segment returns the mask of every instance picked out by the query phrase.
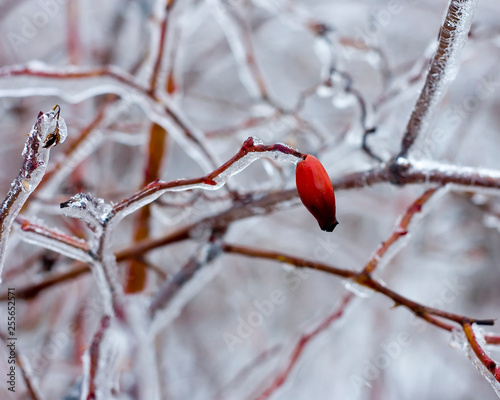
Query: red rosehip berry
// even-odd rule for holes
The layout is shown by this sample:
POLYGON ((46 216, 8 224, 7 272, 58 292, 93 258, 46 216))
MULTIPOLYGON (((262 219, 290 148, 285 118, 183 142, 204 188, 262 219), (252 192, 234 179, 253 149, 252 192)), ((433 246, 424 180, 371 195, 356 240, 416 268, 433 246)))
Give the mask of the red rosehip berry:
POLYGON ((311 155, 307 155, 306 158, 298 163, 296 169, 296 184, 300 199, 304 205, 317 220, 321 229, 328 232, 332 232, 338 223, 336 219, 336 208, 334 191, 329 177, 325 169, 318 159, 311 155))

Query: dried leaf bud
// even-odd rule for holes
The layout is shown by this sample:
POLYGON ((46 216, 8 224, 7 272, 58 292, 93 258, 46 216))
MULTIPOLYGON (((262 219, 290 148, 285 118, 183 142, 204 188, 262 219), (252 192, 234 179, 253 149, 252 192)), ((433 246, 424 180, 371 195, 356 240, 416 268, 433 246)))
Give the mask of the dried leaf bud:
POLYGON ((311 155, 307 155, 306 158, 298 163, 296 169, 296 185, 301 200, 304 205, 317 220, 321 229, 325 231, 332 232, 338 223, 336 219, 336 210, 334 190, 329 177, 325 169, 318 159, 311 155))

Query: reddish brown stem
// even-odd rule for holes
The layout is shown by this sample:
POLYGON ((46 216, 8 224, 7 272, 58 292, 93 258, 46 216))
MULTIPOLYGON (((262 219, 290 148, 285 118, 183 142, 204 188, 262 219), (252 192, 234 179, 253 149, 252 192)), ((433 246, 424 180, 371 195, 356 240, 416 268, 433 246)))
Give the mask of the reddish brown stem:
POLYGON ((493 345, 500 345, 500 336, 492 335, 487 334, 486 336, 485 334, 485 339, 486 343, 493 345))
POLYGON ((68 42, 67 45, 70 62, 73 66, 79 64, 81 53, 81 43, 79 29, 79 0, 69 0, 66 4, 67 17, 66 19, 67 23, 66 26, 68 42))

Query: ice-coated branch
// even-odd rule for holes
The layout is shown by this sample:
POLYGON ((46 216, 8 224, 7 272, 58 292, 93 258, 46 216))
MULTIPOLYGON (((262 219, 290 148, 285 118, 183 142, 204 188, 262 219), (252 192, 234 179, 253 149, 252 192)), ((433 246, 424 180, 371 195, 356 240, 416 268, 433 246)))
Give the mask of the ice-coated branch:
POLYGON ((65 140, 67 135, 67 130, 65 122, 60 116, 60 107, 56 105, 53 109, 46 113, 40 112, 34 125, 29 135, 22 154, 23 160, 23 164, 18 175, 12 183, 9 191, 0 208, 0 279, 6 255, 6 244, 14 221, 27 199, 34 191, 44 176, 49 158, 51 148, 65 140))
POLYGON ((470 30, 475 9, 478 2, 477 0, 450 0, 446 16, 440 30, 438 47, 431 62, 430 68, 427 73, 426 80, 409 121, 401 145, 400 156, 406 157, 411 147, 419 135, 425 134, 449 84, 455 79, 462 50, 466 42, 470 30))
MULTIPOLYGON (((94 87, 88 88, 90 94, 80 94, 84 96, 94 96, 100 94, 105 94, 112 90, 118 91, 126 88, 130 91, 135 91, 145 94, 147 93, 147 89, 135 81, 133 77, 120 69, 113 66, 96 68, 79 68, 75 67, 59 69, 40 62, 31 62, 25 65, 11 65, 0 68, 0 79, 5 80, 2 90, 7 95, 11 93, 15 89, 7 82, 17 77, 21 77, 25 76, 35 78, 39 80, 66 80, 83 79, 83 80, 106 77, 111 79, 117 86, 116 88, 94 87)), ((120 92, 115 94, 121 94, 120 92)))
MULTIPOLYGON (((500 190, 500 170, 482 169, 427 162, 414 162, 404 159, 404 163, 385 164, 368 170, 350 173, 332 180, 335 191, 357 189, 383 183, 393 183, 399 185, 429 183, 435 183, 439 185, 456 185, 457 189, 473 191, 482 188, 500 190)), ((263 209, 267 213, 271 213, 298 197, 296 189, 290 189, 269 194, 244 204, 236 205, 230 209, 179 228, 162 237, 142 240, 117 253, 117 260, 122 260, 140 256, 153 249, 181 240, 189 239, 189 232, 198 225, 223 228, 235 221, 255 215, 257 209, 261 215, 263 209)), ((162 183, 156 183, 157 187, 162 183)))
POLYGON ((60 207, 65 215, 70 217, 79 219, 85 222, 92 230, 96 236, 100 236, 102 233, 102 225, 108 220, 111 209, 111 206, 105 203, 103 199, 96 198, 90 194, 82 193, 78 193, 70 198, 69 200, 60 204, 60 207))
POLYGON ((107 114, 106 112, 109 108, 111 101, 108 97, 100 107, 94 119, 77 134, 73 136, 73 140, 65 145, 64 157, 52 163, 39 186, 38 193, 38 197, 43 197, 50 196, 64 180, 85 158, 89 156, 102 141, 103 137, 102 133, 99 128, 107 114))
POLYGON ((285 161, 296 163, 302 159, 304 155, 296 150, 284 144, 265 145, 258 139, 250 137, 243 144, 238 153, 225 163, 210 173, 200 178, 186 179, 181 179, 167 182, 159 181, 153 182, 145 188, 114 206, 111 216, 115 224, 121 219, 147 204, 149 204, 168 191, 180 191, 194 189, 216 190, 224 186, 230 177, 240 172, 253 162, 263 157, 267 157, 279 161, 285 161))
POLYGON ((258 355, 249 363, 242 368, 238 372, 228 383, 221 391, 217 393, 217 398, 221 398, 224 399, 229 397, 225 395, 228 391, 229 392, 235 388, 241 387, 242 383, 252 374, 253 370, 257 369, 268 360, 279 354, 283 347, 283 343, 280 342, 270 348, 263 351, 258 355))
POLYGON ((92 257, 89 245, 82 239, 72 236, 53 228, 48 228, 38 221, 34 221, 19 214, 15 221, 18 228, 17 231, 23 241, 52 250, 75 260, 87 262, 92 262, 92 257))
POLYGON ((167 33, 171 20, 172 10, 177 0, 169 0, 158 3, 165 3, 160 5, 161 10, 157 10, 162 13, 159 17, 161 21, 158 28, 158 43, 155 56, 153 62, 153 70, 149 82, 149 87, 150 93, 155 94, 158 88, 158 84, 164 80, 159 77, 163 75, 162 66, 164 62, 164 55, 167 43, 167 33))
MULTIPOLYGON (((55 286, 62 283, 69 282, 85 273, 90 271, 89 267, 83 263, 78 263, 78 265, 71 270, 49 276, 38 282, 23 287, 16 290, 16 297, 20 299, 33 299, 41 292, 48 288, 55 286)), ((8 292, 6 291, 0 295, 0 301, 6 301, 8 298, 8 292)))

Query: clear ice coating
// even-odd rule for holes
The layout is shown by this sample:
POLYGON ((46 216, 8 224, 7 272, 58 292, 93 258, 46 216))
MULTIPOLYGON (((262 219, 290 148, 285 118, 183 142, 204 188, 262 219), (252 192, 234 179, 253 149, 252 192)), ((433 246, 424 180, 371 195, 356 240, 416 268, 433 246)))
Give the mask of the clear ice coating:
POLYGON ((40 183, 45 173, 49 158, 50 148, 64 141, 67 136, 67 128, 63 118, 60 117, 60 107, 56 105, 53 109, 46 113, 40 113, 29 135, 24 147, 22 154, 24 161, 21 169, 18 175, 12 183, 9 191, 0 208, 0 223, 1 227, 0 238, 0 278, 6 255, 6 243, 14 221, 26 201, 40 183))
MULTIPOLYGON (((35 228, 31 231, 25 231, 18 225, 17 233, 23 241, 48 249, 49 249, 73 259, 85 262, 91 262, 92 259, 88 252, 84 251, 83 249, 53 238, 46 235, 43 229, 43 221, 31 219, 29 223, 36 224, 37 228, 35 228)), ((72 241, 83 244, 84 241, 75 237, 71 237, 72 241)), ((51 230, 57 234, 66 235, 65 233, 53 228, 51 230)))

